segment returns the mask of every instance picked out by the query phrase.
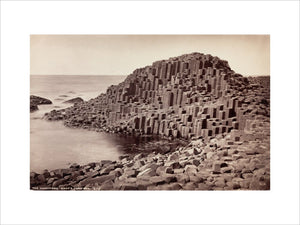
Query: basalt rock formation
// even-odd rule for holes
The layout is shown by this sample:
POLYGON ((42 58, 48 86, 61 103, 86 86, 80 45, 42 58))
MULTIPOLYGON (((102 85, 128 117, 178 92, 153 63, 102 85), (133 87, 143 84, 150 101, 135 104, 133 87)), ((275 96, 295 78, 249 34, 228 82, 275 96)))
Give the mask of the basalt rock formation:
POLYGON ((77 103, 73 106, 66 109, 52 111, 44 116, 49 120, 64 120, 65 126, 78 127, 100 131, 109 131, 136 134, 152 134, 176 138, 183 138, 188 139, 201 137, 207 140, 219 134, 225 134, 234 129, 240 131, 249 130, 255 116, 260 115, 269 117, 269 92, 261 85, 253 82, 232 70, 227 61, 212 56, 199 53, 194 53, 155 62, 150 66, 134 70, 121 84, 110 86, 105 93, 86 102, 77 103))
POLYGON ((51 104, 53 103, 49 100, 38 96, 30 95, 30 112, 32 112, 38 110, 38 105, 47 104, 51 104))
POLYGON ((30 187, 34 190, 147 190, 270 190, 270 82, 269 77, 243 77, 230 69, 228 62, 212 56, 198 53, 194 53, 155 62, 151 65, 136 70, 118 85, 110 86, 105 93, 91 100, 77 103, 66 109, 54 110, 44 115, 47 120, 64 120, 65 126, 78 127, 99 131, 106 131, 140 135, 144 134, 187 139, 189 144, 183 147, 177 147, 168 152, 163 154, 155 152, 149 154, 123 155, 116 161, 103 160, 99 162, 93 162, 86 165, 72 165, 68 168, 50 171, 46 170, 40 174, 32 172, 30 176, 30 187))

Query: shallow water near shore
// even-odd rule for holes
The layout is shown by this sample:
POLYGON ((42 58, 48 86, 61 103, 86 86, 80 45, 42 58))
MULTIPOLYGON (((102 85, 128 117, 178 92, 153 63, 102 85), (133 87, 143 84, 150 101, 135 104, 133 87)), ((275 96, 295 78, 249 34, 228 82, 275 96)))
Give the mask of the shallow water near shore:
POLYGON ((63 103, 63 102, 72 98, 79 97, 88 100, 106 91, 106 88, 112 84, 116 84, 123 81, 124 77, 120 76, 116 77, 102 76, 31 76, 31 94, 50 99, 54 103, 50 105, 38 105, 39 110, 30 114, 30 171, 40 172, 46 169, 50 170, 69 167, 73 163, 77 163, 81 165, 106 159, 111 160, 117 160, 120 155, 129 154, 135 154, 139 152, 149 153, 154 151, 159 152, 166 152, 175 147, 184 145, 185 143, 178 140, 175 141, 163 140, 156 137, 140 137, 126 136, 101 132, 89 131, 82 129, 76 129, 65 127, 62 121, 50 122, 42 119, 44 114, 54 109, 60 109, 68 107, 72 105, 63 103))
POLYGON ((31 118, 30 149, 30 170, 36 172, 40 172, 46 169, 50 170, 69 167, 73 163, 77 163, 83 165, 91 162, 95 162, 106 159, 113 160, 117 160, 120 155, 129 154, 134 154, 142 152, 146 153, 157 152, 167 152, 174 147, 182 146, 186 143, 179 141, 174 142, 167 140, 160 139, 157 137, 139 137, 127 136, 102 132, 89 131, 82 129, 71 128, 65 127, 61 121, 51 122, 37 118, 31 118))

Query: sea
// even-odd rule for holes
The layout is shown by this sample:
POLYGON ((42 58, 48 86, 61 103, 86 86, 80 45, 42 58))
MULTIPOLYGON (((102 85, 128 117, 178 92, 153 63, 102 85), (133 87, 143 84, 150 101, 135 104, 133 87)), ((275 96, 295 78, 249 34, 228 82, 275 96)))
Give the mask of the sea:
POLYGON ((82 165, 103 160, 117 160, 119 156, 126 154, 135 154, 138 152, 165 152, 182 144, 183 142, 163 140, 157 137, 137 137, 91 131, 79 128, 69 128, 64 126, 62 121, 48 121, 43 119, 44 114, 54 109, 58 110, 72 106, 71 104, 62 103, 65 101, 76 97, 80 97, 86 101, 99 95, 106 92, 107 88, 111 85, 116 85, 125 80, 126 76, 101 76, 79 75, 30 75, 30 94, 46 98, 52 101, 52 105, 39 105, 37 111, 30 113, 30 170, 36 172, 41 172, 46 169, 50 170, 69 167, 71 164, 76 163, 82 165))

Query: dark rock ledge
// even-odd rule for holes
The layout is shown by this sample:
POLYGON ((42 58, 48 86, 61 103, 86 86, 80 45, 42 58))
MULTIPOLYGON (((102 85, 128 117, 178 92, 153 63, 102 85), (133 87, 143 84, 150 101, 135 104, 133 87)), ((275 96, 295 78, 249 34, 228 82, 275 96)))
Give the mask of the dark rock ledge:
POLYGON ((62 102, 65 103, 72 103, 70 104, 76 103, 80 103, 84 101, 82 98, 78 97, 62 102))
POLYGON ((43 98, 38 96, 30 95, 30 112, 32 112, 38 110, 38 105, 47 104, 52 104, 52 103, 49 99, 43 98))

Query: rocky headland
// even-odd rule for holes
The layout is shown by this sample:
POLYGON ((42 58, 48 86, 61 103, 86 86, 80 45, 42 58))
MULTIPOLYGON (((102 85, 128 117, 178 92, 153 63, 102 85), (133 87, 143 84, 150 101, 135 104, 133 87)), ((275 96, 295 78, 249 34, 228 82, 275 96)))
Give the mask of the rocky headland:
POLYGON ((227 61, 212 56, 199 53, 194 53, 155 62, 151 65, 136 70, 118 85, 110 86, 105 93, 88 101, 78 102, 66 109, 54 110, 44 115, 46 120, 63 120, 66 126, 106 132, 120 133, 126 135, 155 135, 171 139, 185 139, 190 143, 184 147, 178 147, 165 154, 155 152, 148 154, 124 155, 117 161, 104 160, 86 165, 73 164, 70 168, 45 171, 40 174, 32 172, 30 176, 30 183, 31 189, 88 190, 234 190, 270 190, 270 94, 269 77, 245 77, 232 71, 227 61))
POLYGON ((51 100, 44 98, 38 96, 30 95, 30 112, 32 112, 38 110, 38 105, 47 104, 52 104, 51 100))

